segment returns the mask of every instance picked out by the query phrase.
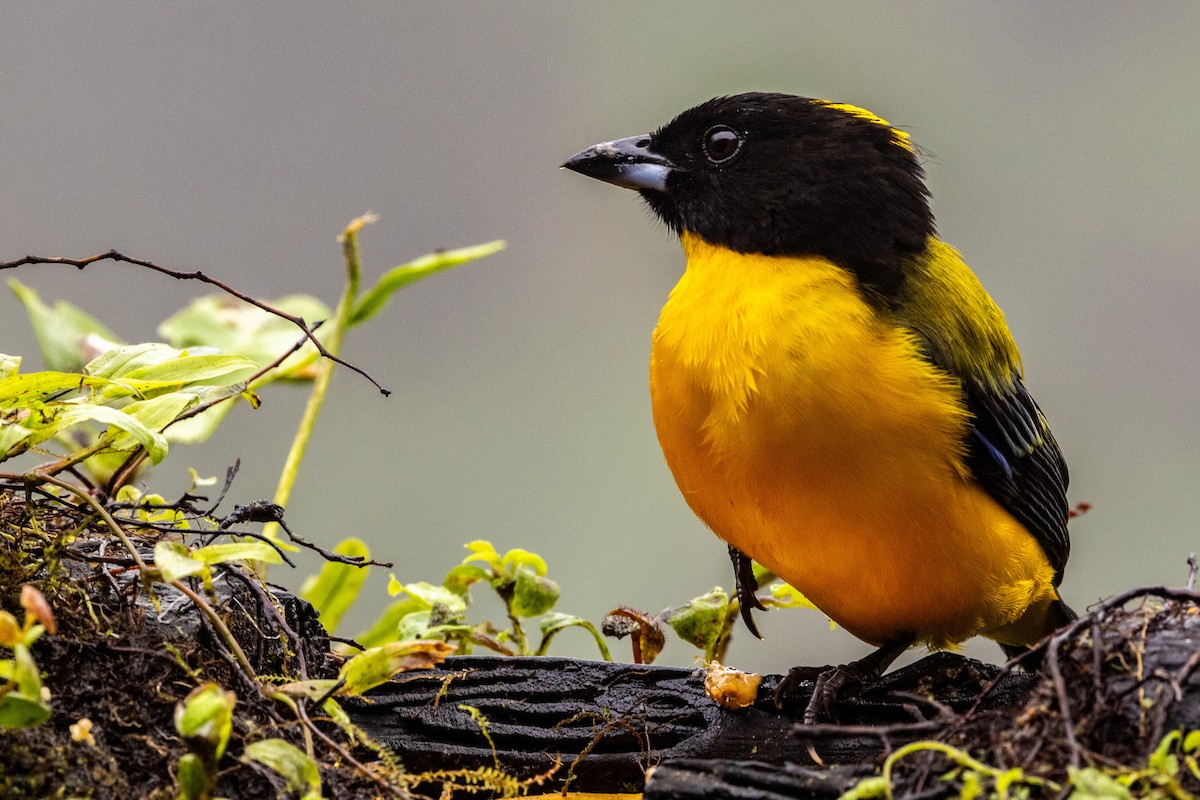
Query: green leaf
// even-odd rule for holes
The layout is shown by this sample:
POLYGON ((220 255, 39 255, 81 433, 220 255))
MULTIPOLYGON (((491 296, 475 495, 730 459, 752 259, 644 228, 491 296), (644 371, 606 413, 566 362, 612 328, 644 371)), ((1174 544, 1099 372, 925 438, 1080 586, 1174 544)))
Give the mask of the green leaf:
POLYGON ((339 677, 346 682, 339 694, 350 695, 360 695, 372 688, 385 682, 398 672, 430 668, 441 661, 454 650, 453 646, 441 641, 418 640, 414 641, 392 642, 367 650, 351 658, 343 665, 339 677))
POLYGON ((548 569, 545 560, 540 556, 524 549, 514 548, 505 553, 502 560, 502 566, 504 573, 515 577, 517 570, 521 567, 527 567, 539 576, 546 576, 548 569))
POLYGON ((399 622, 392 640, 407 644, 422 640, 444 640, 460 636, 471 636, 473 632, 472 628, 463 622, 464 616, 451 614, 444 606, 436 606, 430 610, 419 610, 408 613, 399 622))
MULTIPOLYGON (((231 400, 216 404, 202 412, 172 425, 163 433, 169 442, 184 444, 195 444, 208 440, 224 419, 236 405, 236 401, 231 400)), ((216 387, 206 387, 188 390, 194 392, 197 406, 204 405, 219 399, 236 395, 244 395, 247 391, 245 384, 240 382, 216 387)), ((251 405, 256 408, 258 404, 252 401, 251 405)))
MULTIPOLYGON (((225 295, 210 295, 196 300, 161 324, 157 332, 177 348, 213 347, 223 353, 243 355, 261 368, 270 364, 304 336, 303 332, 291 322, 251 305, 232 299, 225 295)), ((305 295, 291 295, 268 303, 279 310, 303 318, 309 325, 333 317, 330 309, 318 299, 305 295)), ((279 370, 272 371, 254 384, 260 385, 276 378, 311 378, 311 366, 317 357, 316 349, 309 343, 284 361, 279 370)))
POLYGON ((556 612, 548 612, 539 623, 539 629, 543 638, 535 654, 539 656, 545 655, 552 640, 559 632, 571 627, 581 627, 590 633, 598 646, 602 658, 606 661, 612 661, 611 655, 602 635, 591 622, 577 616, 556 612))
POLYGON ((393 639, 402 642, 432 638, 436 635, 431 629, 430 618, 431 614, 429 609, 420 609, 409 613, 400 619, 393 639))
POLYGON ((754 576, 759 586, 764 586, 778 578, 772 571, 756 562, 751 562, 752 570, 754 576))
POLYGON ((24 305, 32 323, 47 369, 66 372, 78 372, 87 360, 84 354, 84 341, 90 335, 112 342, 119 341, 117 336, 105 326, 78 308, 64 301, 57 302, 52 310, 44 304, 35 290, 22 284, 15 279, 9 279, 9 287, 24 305))
MULTIPOLYGON (((122 408, 121 412, 140 423, 146 430, 160 433, 177 417, 197 402, 195 395, 182 392, 173 392, 148 399, 130 403, 122 408)), ((123 435, 115 439, 110 446, 115 450, 122 451, 133 449, 137 441, 133 436, 123 435)))
POLYGON ((460 614, 466 612, 466 603, 461 596, 442 586, 437 586, 424 581, 415 583, 404 584, 404 591, 409 595, 419 601, 424 608, 431 608, 435 605, 440 605, 445 607, 454 614, 460 614))
POLYGON ((1192 730, 1185 735, 1182 745, 1182 750, 1185 754, 1189 754, 1200 748, 1200 730, 1192 730))
POLYGON ((19 373, 19 369, 22 362, 22 357, 18 356, 12 356, 4 354, 0 354, 0 380, 10 377, 19 373))
POLYGON ((137 421, 150 430, 161 431, 178 416, 196 403, 197 399, 195 394, 187 392, 171 392, 148 399, 131 402, 121 408, 122 412, 137 421))
POLYGON ((124 431, 145 448, 152 463, 159 464, 168 452, 168 443, 161 434, 148 428, 136 419, 119 410, 106 406, 77 403, 67 404, 57 416, 54 433, 78 423, 91 420, 100 422, 124 431))
POLYGON ((1173 748, 1176 742, 1182 738, 1182 730, 1174 730, 1165 735, 1149 758, 1147 764, 1152 769, 1172 775, 1178 771, 1178 761, 1173 752, 1173 748))
POLYGON ((191 553, 191 557, 207 565, 237 561, 257 561, 270 564, 277 564, 282 563, 282 558, 279 552, 272 546, 264 542, 256 540, 245 540, 233 542, 214 544, 199 548, 191 553))
POLYGON ((316 699, 329 694, 337 687, 338 681, 334 679, 312 679, 301 681, 294 681, 277 686, 274 691, 289 697, 316 699))
POLYGON ((722 633, 726 620, 730 599, 727 593, 720 587, 716 587, 707 593, 693 599, 685 605, 667 612, 665 620, 680 638, 709 654, 722 633))
POLYGON ((51 716, 52 710, 43 703, 25 696, 18 692, 12 691, 0 697, 0 728, 24 728, 38 725, 46 721, 51 716))
POLYGON ((373 625, 366 631, 355 637, 356 641, 368 648, 375 647, 399 639, 399 630, 401 621, 409 614, 423 610, 421 602, 409 596, 404 596, 387 607, 373 625))
POLYGON ((788 584, 781 582, 771 585, 770 590, 772 600, 771 605, 786 608, 802 607, 820 610, 798 590, 788 584))
POLYGON ((110 380, 118 379, 144 367, 150 367, 180 356, 182 352, 163 343, 153 342, 124 345, 109 349, 93 358, 84 368, 86 374, 110 380))
POLYGON ((348 714, 337 700, 332 697, 328 697, 321 705, 326 714, 350 737, 352 744, 357 745, 358 740, 357 730, 348 714))
POLYGON ((92 386, 100 386, 106 384, 106 380, 74 373, 45 371, 32 373, 12 375, 0 381, 0 408, 9 409, 21 406, 28 407, 33 401, 92 386))
MULTIPOLYGON (((300 596, 313 605, 326 629, 333 633, 346 612, 355 602, 368 575, 369 568, 328 561, 323 564, 319 573, 306 579, 300 589, 300 596)), ((339 543, 333 550, 340 555, 364 559, 370 559, 369 547, 359 538, 350 538, 339 543)))
POLYGON ((164 362, 135 369, 123 376, 121 380, 126 382, 165 385, 177 384, 187 385, 214 381, 219 378, 226 379, 231 375, 248 376, 259 368, 256 363, 242 355, 230 354, 216 354, 194 355, 181 354, 177 357, 164 362))
POLYGON ((445 588, 458 595, 468 602, 470 601, 469 588, 472 584, 481 581, 489 580, 489 574, 482 568, 472 564, 461 564, 452 568, 447 574, 443 582, 445 588))
POLYGON ((38 637, 31 631, 26 633, 25 643, 17 645, 13 648, 15 666, 14 673, 14 679, 17 684, 17 692, 29 699, 40 702, 42 694, 42 683, 40 675, 28 645, 38 637))
POLYGON ((368 320, 384 307, 395 292, 411 283, 441 271, 467 263, 500 251, 506 246, 504 241, 497 240, 489 243, 453 250, 436 252, 422 257, 406 264, 394 267, 382 276, 375 286, 360 295, 350 315, 348 326, 352 327, 368 320))
POLYGON ((549 611, 555 605, 561 593, 561 589, 557 583, 539 574, 525 563, 516 568, 511 607, 512 612, 519 617, 536 617, 549 611))
MULTIPOLYGON (((8 445, 3 452, 7 456, 15 455, 36 444, 54 437, 70 427, 89 421, 97 421, 128 432, 138 442, 144 444, 155 463, 165 456, 167 444, 163 437, 132 416, 114 408, 87 402, 87 398, 78 397, 63 401, 42 402, 39 398, 51 394, 61 394, 87 384, 99 383, 104 381, 77 375, 70 376, 59 373, 35 373, 28 375, 17 375, 0 381, 0 407, 7 405, 18 412, 7 416, 2 427, 7 430, 0 439, 8 445)), ((111 431, 112 440, 118 438, 116 431, 111 431)))
POLYGON ((162 575, 162 580, 168 584, 184 577, 202 572, 207 568, 205 563, 193 557, 193 553, 185 546, 177 542, 167 541, 158 541, 154 549, 154 559, 155 565, 162 575))
MULTIPOLYGON (((959 800, 976 800, 984 795, 983 780, 978 771, 966 769, 961 771, 960 777, 961 783, 960 796, 959 800)), ((950 771, 947 776, 943 776, 943 780, 954 779, 950 776, 960 775, 958 769, 950 771)), ((997 791, 997 797, 1004 796, 997 791)))
POLYGON ((203 354, 190 354, 159 343, 149 343, 118 348, 109 351, 94 359, 86 368, 87 374, 108 380, 98 395, 98 400, 103 402, 130 395, 142 399, 188 387, 197 387, 215 384, 222 387, 232 383, 241 391, 246 387, 237 381, 247 377, 257 370, 255 363, 241 355, 203 354))
POLYGON ((281 776, 286 782, 290 790, 300 794, 303 800, 321 800, 321 781, 318 767, 315 762, 302 751, 285 740, 274 738, 251 743, 245 747, 242 758, 243 762, 258 762, 266 766, 281 776))
POLYGON ((14 422, 9 422, 5 420, 0 420, 0 461, 8 459, 26 451, 34 443, 29 441, 34 432, 14 422))
POLYGON ((199 475, 195 468, 189 467, 188 470, 191 481, 191 488, 216 486, 218 482, 218 478, 214 475, 206 478, 199 475))
POLYGON ((201 751, 212 755, 215 762, 224 754, 232 729, 232 714, 236 701, 236 695, 223 689, 215 683, 206 683, 193 690, 186 699, 177 703, 174 718, 176 730, 194 752, 201 751))
POLYGON ((1113 778, 1093 767, 1081 769, 1068 767, 1070 783, 1074 788, 1070 795, 1073 800, 1133 800, 1133 796, 1127 787, 1123 786, 1113 778))
POLYGON ((484 540, 475 540, 464 546, 472 553, 464 559, 462 563, 467 564, 473 561, 481 561, 488 564, 497 572, 501 572, 501 558, 490 541, 484 540))

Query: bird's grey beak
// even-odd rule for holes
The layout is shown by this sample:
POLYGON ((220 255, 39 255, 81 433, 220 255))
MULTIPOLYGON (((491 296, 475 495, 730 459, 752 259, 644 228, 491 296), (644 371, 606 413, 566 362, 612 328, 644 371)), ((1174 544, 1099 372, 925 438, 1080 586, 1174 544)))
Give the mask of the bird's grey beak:
POLYGON ((648 149, 652 138, 648 135, 640 135, 597 144, 573 156, 560 166, 587 176, 619 186, 636 190, 666 192, 666 181, 674 166, 668 159, 648 149))

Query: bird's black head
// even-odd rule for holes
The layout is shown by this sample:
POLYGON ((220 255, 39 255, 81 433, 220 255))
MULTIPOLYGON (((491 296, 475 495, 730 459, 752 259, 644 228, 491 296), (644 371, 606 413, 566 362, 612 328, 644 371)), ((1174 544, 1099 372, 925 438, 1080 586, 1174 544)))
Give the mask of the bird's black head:
POLYGON ((863 285, 889 298, 901 287, 904 261, 922 251, 935 228, 921 167, 907 135, 860 108, 789 95, 753 93, 714 99, 686 111, 652 134, 603 143, 572 157, 562 166, 615 184, 639 190, 651 209, 676 233, 687 232, 739 252, 773 255, 823 256, 855 273, 863 285))

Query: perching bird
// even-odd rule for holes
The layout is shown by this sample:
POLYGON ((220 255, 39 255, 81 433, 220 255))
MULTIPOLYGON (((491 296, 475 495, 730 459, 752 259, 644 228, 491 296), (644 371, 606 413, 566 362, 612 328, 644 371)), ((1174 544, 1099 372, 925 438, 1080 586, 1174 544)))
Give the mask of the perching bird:
MULTIPOLYGON (((757 604, 749 559, 759 562, 800 591, 837 624, 879 649, 862 660, 820 671, 805 717, 810 722, 827 712, 842 685, 877 678, 903 650, 918 644, 944 649, 979 634, 999 642, 1012 656, 1074 617, 1057 593, 1069 552, 1066 466, 1044 416, 1024 385, 1020 357, 1002 313, 958 253, 937 237, 920 163, 909 135, 859 107, 788 95, 752 93, 714 99, 684 112, 654 133, 601 143, 570 158, 563 167, 640 193, 651 209, 681 239, 687 268, 666 302, 653 335, 650 380, 654 422, 667 463, 690 508, 731 548, 744 618, 757 636, 749 610, 757 604)), ((787 682, 793 685, 810 670, 795 669, 787 682)))

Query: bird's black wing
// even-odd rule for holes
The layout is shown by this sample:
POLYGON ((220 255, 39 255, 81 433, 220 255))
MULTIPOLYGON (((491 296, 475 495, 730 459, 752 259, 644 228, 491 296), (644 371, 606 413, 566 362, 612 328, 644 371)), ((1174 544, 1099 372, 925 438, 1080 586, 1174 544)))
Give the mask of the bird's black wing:
POLYGON ((1056 573, 1055 586, 1060 582, 1070 549, 1067 522, 1069 514, 1066 495, 1069 477, 1064 458, 1043 414, 1019 376, 1013 374, 1010 385, 997 388, 973 377, 963 379, 966 405, 972 417, 972 434, 968 442, 967 464, 985 490, 1035 536, 1056 573))

